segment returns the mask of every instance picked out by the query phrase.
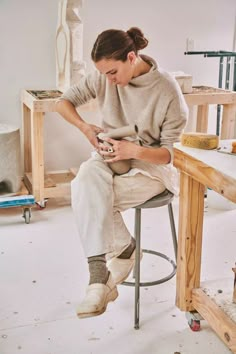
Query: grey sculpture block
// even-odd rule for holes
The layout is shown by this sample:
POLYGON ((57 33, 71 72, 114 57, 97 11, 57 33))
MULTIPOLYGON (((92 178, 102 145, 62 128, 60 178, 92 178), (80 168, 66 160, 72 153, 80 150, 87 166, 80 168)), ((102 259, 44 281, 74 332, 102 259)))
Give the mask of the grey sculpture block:
POLYGON ((9 125, 0 123, 0 194, 15 193, 20 189, 21 178, 20 175, 20 133, 19 129, 9 125))

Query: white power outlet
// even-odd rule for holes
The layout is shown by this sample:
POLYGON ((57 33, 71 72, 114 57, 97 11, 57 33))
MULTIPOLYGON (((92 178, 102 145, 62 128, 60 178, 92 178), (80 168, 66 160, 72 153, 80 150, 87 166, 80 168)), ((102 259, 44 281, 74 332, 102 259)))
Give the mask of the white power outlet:
POLYGON ((190 38, 187 38, 186 43, 186 50, 187 52, 192 51, 194 51, 194 40, 190 38))

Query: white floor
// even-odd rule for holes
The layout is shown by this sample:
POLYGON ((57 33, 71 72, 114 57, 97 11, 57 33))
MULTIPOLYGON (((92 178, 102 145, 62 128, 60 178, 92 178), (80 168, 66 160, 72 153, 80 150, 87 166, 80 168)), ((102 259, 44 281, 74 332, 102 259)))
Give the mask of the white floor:
MULTIPOLYGON (((119 296, 115 302, 110 304, 106 312, 101 316, 81 320, 76 317, 76 306, 83 297, 88 278, 87 267, 77 234, 71 209, 67 200, 50 200, 45 210, 32 210, 31 224, 26 225, 21 217, 20 208, 0 209, 0 354, 122 354, 172 354, 176 353, 187 354, 225 354, 230 352, 205 321, 201 321, 201 331, 195 332, 190 330, 184 313, 175 307, 175 278, 165 284, 141 289, 141 318, 139 330, 133 329, 134 305, 134 291, 132 287, 119 286, 119 296)), ((228 211, 219 211, 207 208, 205 213, 204 232, 204 244, 202 258, 202 280, 209 280, 231 278, 233 292, 233 273, 231 269, 235 264, 236 236, 236 210, 228 211)), ((173 257, 167 207, 143 211, 142 235, 143 247, 156 249, 173 257)), ((164 273, 170 265, 146 255, 142 263, 142 270, 152 278, 164 273)), ((133 229, 133 209, 123 214, 129 228, 133 229)), ((174 201, 174 210, 177 227, 178 202, 174 201)))

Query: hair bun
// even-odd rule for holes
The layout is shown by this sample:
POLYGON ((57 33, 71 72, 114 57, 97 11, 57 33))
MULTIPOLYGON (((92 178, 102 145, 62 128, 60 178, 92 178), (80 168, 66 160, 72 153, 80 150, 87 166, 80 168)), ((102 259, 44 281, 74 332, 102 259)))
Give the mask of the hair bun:
POLYGON ((131 27, 128 31, 127 29, 127 33, 134 42, 136 46, 137 50, 144 49, 148 44, 148 40, 145 38, 143 33, 140 28, 136 27, 131 27))

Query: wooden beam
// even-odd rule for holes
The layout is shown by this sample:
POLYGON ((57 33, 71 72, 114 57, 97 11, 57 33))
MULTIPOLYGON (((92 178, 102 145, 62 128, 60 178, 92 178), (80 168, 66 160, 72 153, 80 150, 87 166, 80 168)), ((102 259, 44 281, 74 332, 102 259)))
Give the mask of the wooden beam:
POLYGON ((199 86, 201 87, 193 87, 193 91, 190 93, 183 94, 187 104, 191 106, 196 105, 217 104, 236 104, 236 92, 232 91, 215 88, 203 86, 199 86))
POLYGON ((196 131, 198 132, 207 133, 208 129, 208 119, 209 105, 200 105, 198 106, 197 115, 197 122, 196 131))
POLYGON ((32 171, 32 163, 31 144, 31 133, 30 135, 31 129, 31 119, 30 110, 24 103, 22 108, 23 122, 23 144, 24 164, 24 170, 25 172, 29 172, 32 171))
POLYGON ((196 159, 190 156, 186 159, 183 152, 177 149, 174 149, 174 165, 182 171, 190 175, 193 175, 198 181, 204 185, 209 187, 221 195, 225 197, 235 203, 236 203, 235 179, 224 174, 196 159))
POLYGON ((184 173, 180 173, 180 189, 179 222, 179 235, 178 248, 177 271, 176 305, 183 311, 190 311, 194 310, 192 303, 192 289, 200 286, 201 253, 202 245, 202 231, 203 219, 204 195, 205 187, 184 173))
POLYGON ((193 306, 208 323, 221 339, 229 348, 233 353, 236 353, 236 323, 231 320, 217 305, 214 300, 204 293, 202 289, 193 289, 192 296, 193 306))
POLYGON ((233 289, 234 287, 233 294, 233 303, 235 303, 236 305, 236 268, 231 269, 233 270, 234 274, 234 286, 233 289))
POLYGON ((54 198, 63 197, 67 197, 71 195, 71 187, 69 183, 65 184, 57 185, 54 187, 49 187, 44 189, 44 194, 45 198, 54 198))
POLYGON ((43 201, 44 197, 44 153, 43 130, 43 113, 35 112, 31 112, 31 136, 32 158, 32 193, 35 198, 36 202, 43 201))
POLYGON ((23 179, 24 184, 29 192, 29 194, 32 194, 33 193, 32 188, 32 174, 30 173, 25 173, 23 179))
POLYGON ((221 128, 221 139, 233 139, 234 137, 235 124, 236 114, 236 105, 223 105, 223 112, 221 128))

